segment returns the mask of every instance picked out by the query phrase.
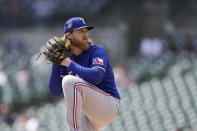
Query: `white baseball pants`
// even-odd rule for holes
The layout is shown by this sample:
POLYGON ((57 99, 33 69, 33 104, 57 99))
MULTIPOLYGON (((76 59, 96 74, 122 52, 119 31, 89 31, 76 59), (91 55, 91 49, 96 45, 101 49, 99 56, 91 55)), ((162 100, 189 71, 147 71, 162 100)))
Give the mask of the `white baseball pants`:
POLYGON ((91 84, 78 77, 70 75, 68 75, 63 78, 62 85, 65 100, 66 108, 66 115, 69 131, 97 131, 110 123, 118 116, 119 112, 120 100, 114 97, 109 94, 104 92, 98 88, 91 84))

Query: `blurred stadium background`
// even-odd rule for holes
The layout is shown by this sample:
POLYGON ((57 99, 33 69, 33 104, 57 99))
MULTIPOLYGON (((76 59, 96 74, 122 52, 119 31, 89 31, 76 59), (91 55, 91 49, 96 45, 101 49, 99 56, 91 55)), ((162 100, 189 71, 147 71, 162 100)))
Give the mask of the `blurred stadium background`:
POLYGON ((106 131, 197 131, 197 27, 197 0, 93 0, 34 0, 0 0, 0 131, 67 131, 66 119, 64 113, 64 105, 63 96, 55 97, 49 95, 48 86, 47 88, 51 65, 42 60, 35 62, 41 46, 52 36, 62 36, 64 23, 69 18, 75 16, 80 16, 85 18, 88 24, 96 26, 95 30, 90 31, 90 36, 96 43, 105 47, 112 63, 117 85, 122 97, 120 116, 110 125, 103 130, 106 131))

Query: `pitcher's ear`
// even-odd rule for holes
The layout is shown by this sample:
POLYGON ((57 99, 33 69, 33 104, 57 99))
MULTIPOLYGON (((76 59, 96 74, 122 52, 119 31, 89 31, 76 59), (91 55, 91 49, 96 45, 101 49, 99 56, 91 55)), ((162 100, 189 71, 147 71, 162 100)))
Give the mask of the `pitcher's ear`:
POLYGON ((65 37, 69 40, 71 40, 72 39, 71 32, 67 32, 69 33, 66 33, 65 37))

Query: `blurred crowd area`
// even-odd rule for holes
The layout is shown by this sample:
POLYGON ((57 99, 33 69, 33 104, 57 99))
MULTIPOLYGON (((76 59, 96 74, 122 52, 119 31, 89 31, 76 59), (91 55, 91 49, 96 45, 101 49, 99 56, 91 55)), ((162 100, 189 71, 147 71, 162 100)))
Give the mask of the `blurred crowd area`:
POLYGON ((53 35, 61 36, 63 31, 63 26, 66 19, 75 16, 82 16, 96 26, 96 30, 94 30, 90 33, 90 37, 95 41, 95 44, 102 45, 106 50, 109 56, 113 68, 117 86, 122 98, 120 115, 116 121, 104 130, 109 131, 142 131, 195 131, 197 123, 197 88, 197 58, 196 60, 197 52, 197 19, 196 15, 197 11, 197 5, 195 0, 126 0, 122 1, 114 0, 82 0, 61 0, 57 1, 53 0, 0 0, 0 131, 61 131, 67 129, 64 107, 63 95, 55 97, 49 95, 48 86, 51 64, 45 60, 42 55, 40 60, 36 61, 42 45, 47 40, 53 35))
POLYGON ((85 0, 82 2, 79 0, 57 0, 59 1, 51 0, 33 0, 35 1, 27 0, 0 0, 0 27, 5 28, 19 27, 44 26, 54 26, 61 22, 62 23, 61 21, 65 21, 65 16, 78 14, 76 15, 83 15, 85 14, 90 16, 99 12, 103 6, 107 4, 110 0, 97 0, 93 1, 89 0, 85 0))

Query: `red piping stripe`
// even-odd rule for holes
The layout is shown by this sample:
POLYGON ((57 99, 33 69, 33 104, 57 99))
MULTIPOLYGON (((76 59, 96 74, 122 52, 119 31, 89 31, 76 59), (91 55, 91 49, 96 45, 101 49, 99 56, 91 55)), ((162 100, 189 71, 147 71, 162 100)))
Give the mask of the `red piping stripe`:
POLYGON ((96 66, 92 68, 97 68, 103 70, 105 72, 106 72, 105 69, 99 66, 96 66))
POLYGON ((77 114, 77 86, 75 89, 76 94, 75 95, 76 99, 75 100, 75 126, 78 131, 76 118, 77 114))

